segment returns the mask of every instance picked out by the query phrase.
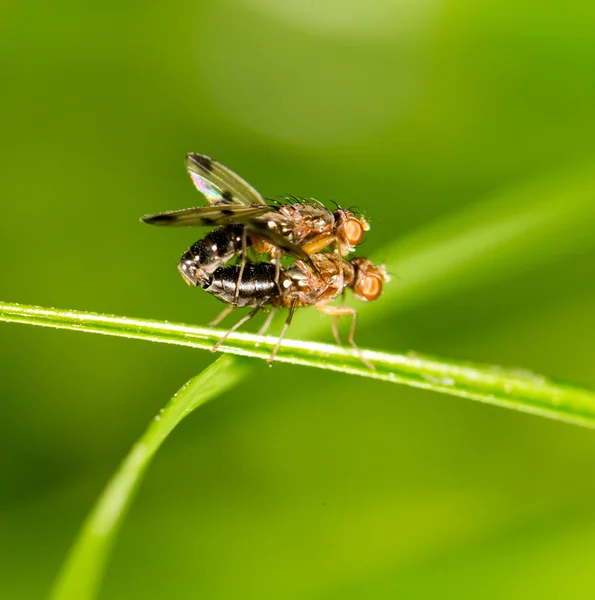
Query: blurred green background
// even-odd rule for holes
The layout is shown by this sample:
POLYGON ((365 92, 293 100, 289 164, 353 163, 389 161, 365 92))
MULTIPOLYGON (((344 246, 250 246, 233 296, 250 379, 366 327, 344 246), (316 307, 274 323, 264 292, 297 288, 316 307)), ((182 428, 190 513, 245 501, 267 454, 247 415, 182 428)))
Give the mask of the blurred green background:
MULTIPOLYGON (((380 263, 393 243, 478 203, 595 157, 595 4, 587 0, 572 2, 437 0, 229 0, 205 2, 38 2, 5 4, 0 11, 2 220, 0 226, 1 300, 205 324, 222 308, 214 299, 186 286, 174 267, 183 250, 201 236, 198 230, 159 230, 139 224, 141 214, 201 203, 182 166, 187 151, 207 153, 237 171, 269 198, 286 192, 363 208, 373 224, 361 253, 380 263)), ((255 361, 255 377, 203 407, 183 423, 156 457, 116 543, 101 598, 317 599, 376 598, 592 598, 595 593, 595 432, 428 392, 278 364, 270 369, 255 361)), ((81 523, 119 461, 150 420, 180 386, 214 359, 209 353, 144 342, 1 324, 0 517, 0 598, 44 597, 81 523)), ((595 223, 592 241, 571 254, 572 234, 550 240, 531 270, 484 276, 459 291, 455 282, 403 307, 391 299, 374 318, 361 318, 358 343, 389 351, 409 350, 528 368, 552 376, 594 386, 595 223)), ((389 264, 394 286, 406 286, 396 264, 389 264)), ((297 320, 326 318, 308 309, 297 320)))

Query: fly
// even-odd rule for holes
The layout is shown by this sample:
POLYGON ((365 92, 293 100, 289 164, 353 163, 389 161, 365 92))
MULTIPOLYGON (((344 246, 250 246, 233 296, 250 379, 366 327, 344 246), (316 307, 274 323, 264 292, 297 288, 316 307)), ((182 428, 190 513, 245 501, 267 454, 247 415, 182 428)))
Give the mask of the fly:
POLYGON ((313 306, 322 313, 333 316, 332 330, 337 343, 341 344, 336 322, 342 316, 352 315, 352 321, 348 340, 366 366, 374 370, 373 365, 367 361, 356 344, 354 338, 357 321, 357 309, 341 305, 332 307, 328 304, 347 289, 352 289, 356 298, 365 301, 372 301, 381 296, 383 285, 389 278, 384 267, 375 265, 366 258, 353 258, 348 260, 335 254, 318 253, 311 257, 315 269, 308 263, 298 260, 287 269, 282 269, 279 277, 276 276, 276 266, 268 262, 248 263, 240 275, 240 266, 220 266, 202 286, 205 290, 229 305, 211 325, 215 326, 236 307, 253 307, 251 311, 227 331, 211 350, 216 351, 229 335, 254 316, 265 306, 272 306, 271 311, 259 333, 264 334, 268 328, 276 311, 281 308, 287 308, 289 312, 277 343, 268 360, 270 365, 273 361, 292 319, 295 310, 300 307, 313 306))
POLYGON ((186 168, 197 190, 206 198, 209 205, 145 215, 140 219, 145 223, 161 226, 205 226, 218 227, 187 250, 181 257, 178 268, 188 285, 202 286, 209 281, 217 269, 236 256, 242 255, 234 299, 239 300, 241 276, 247 265, 247 251, 250 246, 259 254, 268 254, 274 265, 278 285, 281 270, 280 259, 283 254, 287 254, 316 268, 310 256, 332 247, 341 256, 346 256, 361 242, 369 226, 364 216, 357 216, 350 210, 338 208, 333 212, 319 203, 299 201, 284 203, 268 203, 252 186, 228 168, 205 155, 191 153, 186 156, 186 168))

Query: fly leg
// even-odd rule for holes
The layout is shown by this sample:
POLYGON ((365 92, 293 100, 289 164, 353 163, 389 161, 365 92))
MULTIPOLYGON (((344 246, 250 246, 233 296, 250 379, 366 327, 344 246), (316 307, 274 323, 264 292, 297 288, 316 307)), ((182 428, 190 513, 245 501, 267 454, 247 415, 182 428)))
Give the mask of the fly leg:
POLYGON ((275 265, 275 281, 279 295, 281 296, 282 295, 282 291, 280 285, 280 256, 276 252, 274 259, 273 257, 273 261, 275 265))
MULTIPOLYGON (((362 352, 355 342, 354 338, 357 321, 357 312, 355 308, 344 306, 329 306, 322 304, 317 304, 314 308, 325 314, 335 317, 333 324, 333 333, 335 333, 337 320, 342 316, 352 315, 352 321, 350 331, 348 337, 348 341, 354 349, 363 363, 372 370, 376 368, 364 357, 362 352)), ((338 337, 338 332, 336 334, 338 337)))
POLYGON ((240 285, 246 263, 247 251, 247 232, 245 226, 242 229, 241 241, 242 245, 242 250, 241 254, 242 258, 238 278, 236 284, 236 288, 234 296, 233 304, 236 306, 239 298, 240 285))
POLYGON ((211 352, 216 352, 221 345, 227 338, 229 334, 233 332, 246 322, 255 316, 261 308, 263 304, 260 304, 251 311, 241 319, 226 332, 215 345, 211 348, 211 352))
POLYGON ((209 327, 214 327, 218 325, 221 321, 233 311, 234 307, 234 306, 229 305, 231 306, 226 307, 215 319, 208 324, 209 327))
POLYGON ((310 267, 320 278, 324 279, 324 275, 316 264, 311 260, 312 255, 319 253, 330 245, 337 242, 337 237, 333 234, 320 234, 307 243, 302 245, 301 248, 308 256, 307 262, 310 267))
MULTIPOLYGON (((335 314, 334 318, 331 325, 333 336, 338 345, 342 345, 342 341, 339 333, 338 326, 339 320, 342 315, 335 314)), ((339 308, 344 308, 345 292, 344 290, 341 294, 339 302, 340 302, 339 308)), ((350 344, 353 346, 355 346, 353 339, 354 330, 356 330, 352 324, 353 330, 351 335, 350 344)), ((357 314, 355 311, 353 319, 355 322, 357 319, 357 314)))
POLYGON ((258 335, 264 335, 265 333, 268 329, 276 312, 276 308, 272 308, 264 323, 260 329, 257 331, 258 335))
POLYGON ((277 354, 282 341, 289 326, 291 322, 297 303, 298 298, 294 297, 289 308, 289 313, 282 330, 276 345, 267 361, 271 366, 277 354))
POLYGON ((276 285, 279 296, 283 295, 282 294, 282 290, 280 285, 281 263, 281 258, 282 252, 275 248, 270 248, 272 249, 267 249, 270 257, 270 262, 275 265, 275 270, 274 281, 276 285))
POLYGON ((320 234, 307 243, 302 245, 302 250, 311 256, 313 254, 319 253, 330 245, 337 242, 337 237, 333 234, 320 234))
POLYGON ((342 345, 342 341, 338 330, 338 324, 340 319, 340 315, 334 317, 331 326, 333 336, 338 345, 342 345))

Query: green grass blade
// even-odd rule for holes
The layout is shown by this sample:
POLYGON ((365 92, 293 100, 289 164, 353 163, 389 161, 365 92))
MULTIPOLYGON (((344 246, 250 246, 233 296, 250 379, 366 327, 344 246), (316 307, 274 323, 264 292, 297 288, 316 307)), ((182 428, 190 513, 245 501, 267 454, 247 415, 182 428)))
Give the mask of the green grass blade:
MULTIPOLYGON (((595 393, 580 387, 556 384, 541 376, 531 374, 525 371, 422 356, 418 354, 397 354, 363 350, 364 357, 377 367, 373 370, 366 367, 354 351, 339 346, 294 340, 285 340, 279 352, 277 362, 285 362, 414 386, 503 406, 572 423, 591 426, 595 425, 595 393)), ((54 327, 169 343, 196 348, 209 348, 225 332, 185 325, 86 313, 0 303, 0 319, 54 327)), ((220 349, 224 352, 247 357, 266 359, 278 340, 274 337, 235 332, 220 349)), ((228 384, 226 373, 219 369, 224 389, 228 384)), ((237 367, 237 363, 228 360, 226 365, 237 367)))
POLYGON ((201 374, 188 382, 170 401, 161 413, 150 424, 146 431, 133 447, 105 489, 83 526, 57 579, 51 598, 55 600, 88 600, 96 596, 112 543, 132 501, 135 493, 152 458, 166 438, 182 419, 208 400, 235 385, 244 375, 245 364, 233 362, 227 355, 215 362, 201 374))

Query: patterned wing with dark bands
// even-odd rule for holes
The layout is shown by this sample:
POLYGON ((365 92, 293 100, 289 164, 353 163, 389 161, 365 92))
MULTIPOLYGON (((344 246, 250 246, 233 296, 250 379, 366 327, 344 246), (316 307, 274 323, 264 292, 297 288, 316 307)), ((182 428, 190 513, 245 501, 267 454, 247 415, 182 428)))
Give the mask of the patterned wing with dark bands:
POLYGON ((235 224, 247 224, 271 211, 270 206, 266 205, 220 205, 218 206, 203 206, 162 212, 162 213, 144 215, 140 220, 148 224, 160 226, 184 227, 197 226, 217 226, 235 224))

